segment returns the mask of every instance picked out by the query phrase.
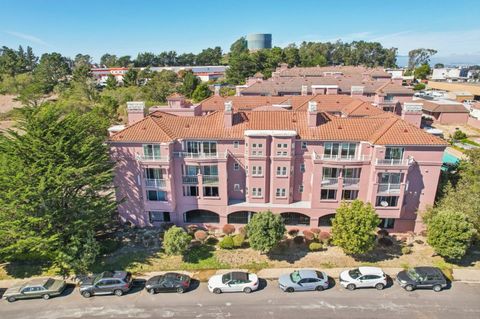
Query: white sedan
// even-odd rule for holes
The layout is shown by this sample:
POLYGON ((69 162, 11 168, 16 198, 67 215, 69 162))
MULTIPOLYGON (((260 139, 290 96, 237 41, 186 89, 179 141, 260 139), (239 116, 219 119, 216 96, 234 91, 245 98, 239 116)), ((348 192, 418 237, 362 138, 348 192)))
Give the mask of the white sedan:
POLYGON ((210 278, 208 282, 208 287, 209 291, 214 293, 219 294, 223 292, 239 292, 250 293, 258 289, 259 281, 257 275, 251 273, 241 272, 231 272, 221 275, 215 275, 210 278))

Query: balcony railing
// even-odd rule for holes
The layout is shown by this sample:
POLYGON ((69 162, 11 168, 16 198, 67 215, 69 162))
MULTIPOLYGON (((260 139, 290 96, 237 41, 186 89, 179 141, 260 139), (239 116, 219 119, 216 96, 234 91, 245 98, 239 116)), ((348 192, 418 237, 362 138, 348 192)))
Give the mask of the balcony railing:
POLYGON ((202 159, 215 158, 219 158, 219 153, 200 153, 182 152, 176 152, 175 155, 177 157, 183 158, 202 159))
POLYGON ((321 183, 322 187, 333 187, 338 185, 338 178, 331 178, 325 177, 327 178, 323 178, 321 183))
POLYGON ((147 187, 158 188, 162 188, 166 186, 166 181, 163 179, 146 179, 145 182, 145 186, 147 187))
POLYGON ((182 180, 183 184, 198 184, 198 176, 182 176, 182 180))
POLYGON ((164 156, 142 155, 138 154, 136 157, 137 160, 146 161, 167 161, 169 160, 169 156, 164 156))
POLYGON ((411 164, 412 160, 413 159, 376 159, 376 165, 387 166, 407 166, 411 164))
POLYGON ((346 187, 357 187, 359 185, 360 179, 361 178, 343 178, 343 186, 346 187))
POLYGON ((202 179, 203 184, 210 185, 214 184, 218 184, 219 179, 218 175, 204 175, 203 174, 202 179))
POLYGON ((368 155, 339 155, 319 154, 313 152, 313 159, 318 160, 318 159, 326 161, 348 162, 361 161, 366 161, 370 160, 371 157, 368 155))
POLYGON ((390 183, 383 183, 385 184, 380 184, 379 183, 377 192, 379 193, 398 194, 400 193, 401 184, 397 183, 394 184, 390 183))

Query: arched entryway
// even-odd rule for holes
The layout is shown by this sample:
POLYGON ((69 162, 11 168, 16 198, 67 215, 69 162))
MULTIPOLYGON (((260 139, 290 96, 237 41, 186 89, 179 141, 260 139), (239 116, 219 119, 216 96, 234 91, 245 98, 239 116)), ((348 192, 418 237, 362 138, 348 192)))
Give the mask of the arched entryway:
POLYGON ((327 214, 329 215, 325 215, 319 218, 318 226, 323 227, 331 227, 332 225, 332 221, 335 216, 335 214, 327 214))
POLYGON ((213 211, 196 209, 198 210, 191 210, 184 213, 184 221, 187 223, 219 223, 220 219, 219 215, 213 211))
POLYGON ((283 220, 285 225, 292 226, 310 226, 310 217, 306 215, 300 213, 292 212, 284 212, 286 213, 281 213, 281 216, 283 220))
POLYGON ((255 212, 249 211, 238 211, 236 212, 230 213, 227 217, 227 223, 230 224, 247 224, 253 216, 254 213, 255 215, 255 212))

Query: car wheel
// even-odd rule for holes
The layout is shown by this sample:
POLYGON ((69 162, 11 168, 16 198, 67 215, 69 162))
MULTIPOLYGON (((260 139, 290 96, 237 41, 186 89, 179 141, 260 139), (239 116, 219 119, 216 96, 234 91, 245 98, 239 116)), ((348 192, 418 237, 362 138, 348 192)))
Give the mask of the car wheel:
POLYGON ((9 302, 15 302, 16 300, 16 298, 14 297, 8 297, 7 300, 9 302))
POLYGON ((317 291, 323 291, 324 289, 324 287, 322 286, 318 286, 314 289, 317 291))
POLYGON ((348 290, 352 291, 356 289, 356 286, 353 284, 348 284, 347 287, 348 290))
POLYGON ((152 288, 147 290, 149 294, 153 295, 154 294, 156 293, 155 289, 152 288))
POLYGON ((41 297, 45 300, 46 300, 50 299, 50 295, 46 294, 45 294, 41 297))
POLYGON ((91 297, 91 293, 87 291, 83 291, 85 292, 82 292, 82 296, 86 298, 90 298, 91 297))
POLYGON ((285 291, 289 293, 293 293, 294 292, 294 288, 292 287, 288 287, 288 289, 287 287, 285 291))
POLYGON ((434 287, 433 285, 433 290, 436 292, 440 292, 442 289, 441 285, 435 285, 434 287))
POLYGON ((222 292, 220 288, 215 288, 214 290, 213 288, 213 293, 217 294, 221 294, 222 292))
POLYGON ((379 290, 383 290, 385 286, 384 285, 383 283, 377 283, 375 286, 376 289, 379 290))
POLYGON ((185 288, 179 287, 176 289, 176 292, 180 294, 183 293, 184 293, 185 290, 183 289, 185 288))
POLYGON ((119 289, 115 290, 114 289, 114 294, 117 296, 122 296, 123 295, 123 291, 119 289))
POLYGON ((405 290, 408 291, 413 291, 414 289, 413 285, 407 285, 406 287, 405 285, 405 290))
POLYGON ((243 292, 248 294, 252 292, 252 289, 249 287, 247 287, 243 289, 243 292))

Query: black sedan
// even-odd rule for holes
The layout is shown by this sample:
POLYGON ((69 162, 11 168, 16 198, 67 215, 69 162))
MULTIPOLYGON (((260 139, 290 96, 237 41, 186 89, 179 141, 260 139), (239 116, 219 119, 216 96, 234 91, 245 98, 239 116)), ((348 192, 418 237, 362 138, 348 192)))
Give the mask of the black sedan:
POLYGON ((447 286, 447 281, 441 270, 435 267, 417 267, 399 272, 397 276, 397 280, 401 287, 408 291, 413 291, 414 289, 421 288, 433 289, 436 293, 440 291, 447 286))
POLYGON ((146 281, 145 288, 150 294, 154 294, 158 292, 171 292, 182 293, 188 290, 190 284, 191 278, 187 275, 176 273, 165 273, 164 275, 154 276, 146 281))

